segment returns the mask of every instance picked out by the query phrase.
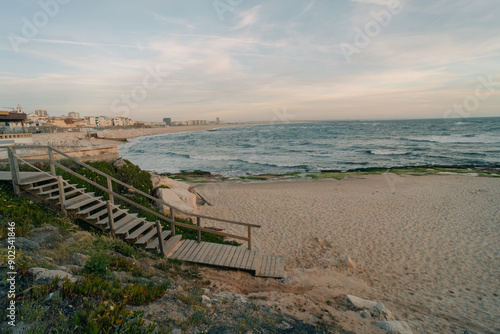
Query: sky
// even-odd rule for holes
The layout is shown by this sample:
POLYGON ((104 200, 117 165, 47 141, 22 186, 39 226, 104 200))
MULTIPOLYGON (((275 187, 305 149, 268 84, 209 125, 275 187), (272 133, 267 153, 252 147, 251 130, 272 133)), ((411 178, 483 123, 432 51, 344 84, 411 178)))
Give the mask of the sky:
POLYGON ((176 120, 202 119, 213 120, 217 117, 228 122, 255 121, 436 118, 500 116, 500 3, 496 0, 272 0, 265 1, 233 0, 174 1, 170 0, 99 0, 15 0, 3 5, 0 14, 0 109, 21 105, 26 113, 47 108, 49 115, 60 116, 72 111, 85 115, 125 116, 136 120, 159 121, 166 116, 176 120))

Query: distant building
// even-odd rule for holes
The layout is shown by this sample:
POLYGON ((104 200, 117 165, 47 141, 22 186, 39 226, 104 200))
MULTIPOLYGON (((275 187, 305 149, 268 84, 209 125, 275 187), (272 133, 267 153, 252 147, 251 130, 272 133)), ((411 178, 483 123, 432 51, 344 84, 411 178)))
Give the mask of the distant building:
POLYGON ((171 118, 163 118, 163 122, 168 126, 171 126, 172 124, 171 118))
POLYGON ((70 112, 69 111, 68 116, 75 119, 80 119, 80 114, 76 112, 70 112))
POLYGON ((218 116, 216 119, 216 123, 217 125, 220 124, 220 120, 218 116))
POLYGON ((48 116, 48 114, 47 110, 37 109, 39 110, 35 110, 35 115, 40 116, 48 116))

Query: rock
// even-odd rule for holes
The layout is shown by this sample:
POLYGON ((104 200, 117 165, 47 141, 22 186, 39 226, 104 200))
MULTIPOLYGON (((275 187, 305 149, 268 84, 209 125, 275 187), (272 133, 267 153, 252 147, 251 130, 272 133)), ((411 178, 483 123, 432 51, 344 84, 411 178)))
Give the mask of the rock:
POLYGON ((176 329, 172 329, 171 334, 182 334, 182 330, 178 328, 174 328, 176 329))
POLYGON ((356 268, 356 265, 352 259, 348 256, 346 256, 342 262, 345 266, 349 268, 354 268, 352 269, 356 268))
POLYGON ((368 312, 363 312, 360 314, 362 318, 369 318, 367 319, 371 318, 371 314, 368 312))
POLYGON ((83 268, 83 267, 76 265, 69 265, 68 264, 67 269, 71 274, 75 274, 80 272, 83 268))
POLYGON ((51 283, 56 276, 60 277, 60 281, 63 281, 66 277, 72 282, 76 282, 78 278, 67 272, 60 270, 50 270, 43 268, 33 267, 28 270, 34 277, 34 282, 39 285, 44 284, 51 283))
MULTIPOLYGON (((17 249, 19 249, 31 251, 39 249, 39 245, 38 243, 23 237, 16 237, 15 240, 15 245, 17 249)), ((2 241, 2 245, 7 246, 7 239, 6 239, 2 241)))
POLYGON ((170 282, 170 281, 164 278, 157 276, 152 276, 150 280, 156 285, 162 285, 167 283, 170 282))
POLYGON ((205 288, 204 287, 203 291, 205 295, 209 295, 211 291, 209 290, 211 289, 205 288))
MULTIPOLYGON (((181 200, 179 196, 174 191, 170 189, 160 188, 157 192, 157 197, 162 200, 176 208, 180 210, 184 211, 188 213, 197 213, 197 209, 190 206, 181 200)), ((164 204, 155 203, 158 209, 162 211, 165 215, 170 215, 170 208, 164 204)), ((176 217, 183 218, 183 219, 190 218, 190 215, 183 214, 176 211, 175 213, 176 217)))
POLYGON ((71 257, 72 262, 76 265, 79 266, 83 267, 86 264, 90 257, 87 255, 86 255, 79 253, 73 253, 71 257))
POLYGON ((28 234, 31 240, 39 244, 47 243, 49 242, 53 242, 59 239, 61 236, 57 227, 50 225, 49 225, 44 226, 44 227, 32 230, 28 234))
POLYGON ((355 296, 349 295, 347 295, 346 298, 348 302, 358 310, 370 310, 370 311, 375 309, 377 305, 377 302, 373 301, 365 300, 361 298, 355 296))
POLYGON ((121 159, 119 159, 114 162, 113 161, 113 166, 118 169, 126 165, 127 164, 124 160, 120 158, 121 159))
POLYGON ((188 205, 194 210, 196 210, 197 206, 197 198, 196 194, 193 193, 185 189, 175 189, 175 188, 170 190, 174 191, 181 200, 188 205))
POLYGON ((44 302, 46 302, 57 298, 61 295, 61 291, 59 290, 56 291, 51 293, 45 298, 44 302))
POLYGON ((283 278, 282 277, 281 281, 283 284, 290 285, 290 278, 287 276, 283 278))
POLYGON ((368 311, 370 314, 370 316, 377 319, 389 321, 394 320, 392 313, 380 302, 371 301, 362 299, 351 295, 347 295, 347 300, 356 310, 363 311, 368 311))
POLYGON ((204 295, 202 295, 202 304, 207 306, 208 307, 212 307, 211 300, 208 296, 204 295))
POLYGON ((251 304, 251 301, 247 298, 241 295, 236 293, 223 291, 213 295, 215 296, 213 297, 220 299, 224 301, 239 303, 246 304, 251 304))
POLYGON ((153 188, 156 188, 161 186, 165 186, 171 189, 184 189, 189 191, 191 187, 186 183, 174 180, 169 178, 165 176, 160 176, 152 173, 151 178, 153 184, 153 188))
POLYGON ((374 314, 375 317, 379 319, 388 321, 395 320, 391 312, 380 302, 378 302, 375 307, 374 314))
POLYGON ((403 321, 380 321, 375 323, 375 325, 382 329, 386 330, 388 334, 411 334, 413 333, 411 329, 407 323, 403 321))

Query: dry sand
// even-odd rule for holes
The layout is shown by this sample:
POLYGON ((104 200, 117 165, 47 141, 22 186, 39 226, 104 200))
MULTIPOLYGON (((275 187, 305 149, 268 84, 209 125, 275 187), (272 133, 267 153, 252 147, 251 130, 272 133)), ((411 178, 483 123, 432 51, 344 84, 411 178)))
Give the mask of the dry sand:
MULTIPOLYGON (((266 303, 280 308, 297 316, 310 320, 314 317, 339 321, 348 329, 363 333, 370 327, 358 327, 369 321, 352 312, 336 307, 327 307, 334 301, 341 301, 346 293, 381 302, 400 320, 406 321, 415 333, 463 333, 467 329, 477 333, 500 333, 500 179, 465 176, 399 176, 388 174, 359 177, 345 180, 289 181, 254 183, 225 183, 201 185, 195 188, 215 204, 211 207, 204 207, 201 212, 219 217, 261 224, 263 228, 254 231, 254 246, 266 253, 286 255, 286 269, 292 283, 289 291, 281 291, 278 283, 262 279, 255 281, 254 286, 242 282, 241 292, 265 295, 266 303), (338 261, 348 254, 357 264, 357 269, 346 269, 338 261)), ((237 228, 226 226, 228 230, 243 232, 237 228)))

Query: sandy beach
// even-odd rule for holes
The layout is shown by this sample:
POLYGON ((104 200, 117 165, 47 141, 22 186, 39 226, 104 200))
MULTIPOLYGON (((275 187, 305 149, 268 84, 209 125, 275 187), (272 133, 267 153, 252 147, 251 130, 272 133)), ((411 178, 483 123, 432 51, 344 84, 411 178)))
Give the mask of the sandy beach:
MULTIPOLYGON (((405 320, 415 333, 463 333, 467 329, 477 333, 500 333, 500 179, 453 175, 417 176, 400 176, 387 174, 363 176, 344 180, 298 180, 274 182, 235 183, 229 182, 196 186, 197 190, 209 199, 215 206, 202 208, 203 213, 235 220, 261 224, 262 228, 254 233, 254 245, 266 253, 286 255, 286 270, 293 288, 287 292, 277 293, 278 289, 265 289, 274 282, 265 283, 246 291, 265 295, 267 304, 276 305, 297 316, 311 319, 328 310, 348 330, 366 331, 357 326, 366 321, 356 314, 329 308, 328 302, 349 294, 372 300, 382 301, 398 320, 405 320), (348 269, 339 262, 348 254, 356 264, 356 269, 348 269)), ((225 225, 229 231, 235 228, 225 225)))

